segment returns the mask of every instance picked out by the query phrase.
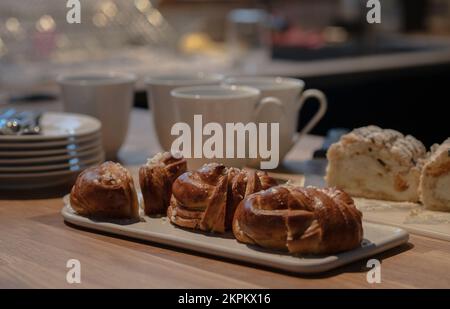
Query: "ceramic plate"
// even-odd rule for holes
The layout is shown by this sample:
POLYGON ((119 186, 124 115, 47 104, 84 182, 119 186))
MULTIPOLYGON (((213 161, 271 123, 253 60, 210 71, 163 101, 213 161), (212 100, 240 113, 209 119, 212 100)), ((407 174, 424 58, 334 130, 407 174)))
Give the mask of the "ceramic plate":
POLYGON ((13 142, 36 141, 49 141, 61 139, 67 139, 68 137, 75 136, 79 137, 88 135, 99 131, 101 127, 100 121, 90 116, 86 115, 70 113, 52 112, 47 112, 42 115, 41 122, 42 134, 38 135, 20 135, 22 136, 10 135, 0 136, 0 142, 13 142))
POLYGON ((6 173, 26 173, 42 171, 46 171, 69 170, 74 167, 79 166, 89 165, 104 159, 104 155, 100 147, 94 155, 88 157, 83 159, 76 157, 64 162, 56 164, 51 164, 53 163, 47 164, 34 165, 22 166, 7 166, 9 167, 0 166, 0 175, 6 173))
POLYGON ((14 158, 9 158, 5 159, 0 157, 0 166, 15 166, 32 165, 53 163, 57 163, 66 162, 72 159, 77 158, 84 159, 88 157, 91 157, 103 151, 101 146, 91 148, 84 151, 76 151, 69 153, 71 154, 63 155, 50 156, 36 157, 14 158))
POLYGON ((79 153, 84 151, 91 150, 95 148, 101 147, 101 140, 94 140, 94 141, 82 145, 72 144, 67 145, 60 148, 37 150, 24 150, 20 151, 18 150, 14 150, 10 151, 0 150, 0 159, 14 159, 18 157, 39 157, 57 155, 75 155, 79 153))
POLYGON ((72 210, 68 196, 64 198, 65 205, 61 212, 66 221, 76 225, 94 230, 125 236, 190 250, 258 265, 267 266, 277 269, 298 273, 320 273, 362 259, 369 257, 407 242, 409 235, 405 230, 398 228, 371 223, 363 222, 364 234, 364 239, 360 247, 353 250, 334 255, 322 256, 295 256, 288 254, 266 250, 258 247, 242 244, 236 241, 231 234, 223 235, 217 235, 194 232, 176 227, 169 222, 167 218, 152 218, 144 216, 142 222, 99 222, 78 215, 72 210))
POLYGON ((104 161, 102 160, 89 165, 73 167, 72 170, 68 170, 47 172, 41 172, 21 174, 14 174, 10 175, 0 174, 0 190, 31 190, 52 187, 62 185, 72 185, 80 172, 91 166, 95 166, 104 161))
POLYGON ((54 172, 38 173, 31 173, 24 175, 22 174, 18 176, 16 175, 9 176, 4 178, 0 175, 0 190, 29 190, 45 188, 57 186, 62 185, 72 185, 79 173, 80 173, 88 167, 98 165, 103 161, 100 161, 93 164, 85 166, 78 167, 73 170, 58 171, 54 172))
POLYGON ((82 164, 74 165, 67 169, 51 171, 38 171, 34 172, 16 173, 0 173, 0 178, 1 184, 5 184, 9 180, 17 179, 23 181, 28 178, 37 179, 35 180, 43 179, 46 177, 63 176, 79 172, 89 166, 94 166, 99 164, 104 161, 104 153, 102 152, 100 157, 101 159, 91 164, 82 164))
POLYGON ((87 143, 92 142, 101 138, 100 132, 95 132, 97 133, 86 135, 87 136, 77 137, 73 136, 65 139, 52 141, 39 141, 17 142, 4 142, 0 141, 0 150, 34 150, 46 148, 60 148, 72 144, 81 145, 87 143))

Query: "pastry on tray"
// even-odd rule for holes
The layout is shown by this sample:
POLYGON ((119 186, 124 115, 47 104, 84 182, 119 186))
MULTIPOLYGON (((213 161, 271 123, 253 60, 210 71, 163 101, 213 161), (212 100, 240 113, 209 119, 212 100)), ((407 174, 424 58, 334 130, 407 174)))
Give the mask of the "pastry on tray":
POLYGON ((418 202, 419 198, 418 190, 422 165, 427 154, 426 149, 422 143, 410 135, 405 136, 399 132, 374 126, 369 126, 357 129, 343 136, 339 142, 332 145, 327 153, 328 163, 326 178, 328 186, 335 186, 356 197, 361 197, 385 200, 418 202))
POLYGON ((128 170, 119 164, 108 161, 98 166, 86 169, 78 177, 71 191, 70 198, 70 202, 73 209, 80 215, 98 218, 121 219, 137 219, 139 216, 139 209, 137 196, 132 178, 128 170))
POLYGON ((160 153, 148 160, 147 164, 143 165, 139 171, 139 180, 144 202, 144 210, 146 215, 166 215, 172 192, 172 185, 176 178, 187 171, 187 164, 185 158, 177 158, 173 156, 168 152, 164 153, 160 153))
POLYGON ((236 210, 233 222, 233 232, 237 240, 244 243, 258 245, 264 248, 287 251, 291 253, 306 254, 330 254, 348 250, 359 247, 363 238, 362 217, 361 211, 357 210, 351 197, 343 191, 334 188, 320 189, 309 187, 305 188, 288 185, 281 185, 247 196, 236 210))
POLYGON ((450 138, 440 145, 434 145, 432 148, 432 154, 427 160, 423 168, 420 183, 419 191, 421 200, 425 206, 427 208, 431 210, 450 211, 450 138))
POLYGON ((197 171, 188 172, 183 174, 176 179, 172 187, 172 195, 169 207, 167 213, 169 220, 174 224, 182 227, 210 232, 222 233, 231 228, 232 221, 235 209, 245 196, 276 185, 277 183, 275 179, 269 176, 265 172, 244 170, 233 168, 228 168, 223 165, 215 163, 205 165, 197 171))

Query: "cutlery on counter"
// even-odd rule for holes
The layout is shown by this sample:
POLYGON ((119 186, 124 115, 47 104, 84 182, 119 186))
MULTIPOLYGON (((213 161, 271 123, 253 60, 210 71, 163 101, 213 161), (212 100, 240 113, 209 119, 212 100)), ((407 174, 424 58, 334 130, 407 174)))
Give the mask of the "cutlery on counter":
POLYGON ((28 111, 18 112, 14 109, 7 109, 7 110, 0 112, 0 135, 31 135, 40 134, 41 130, 40 125, 40 121, 42 114, 41 112, 28 111))

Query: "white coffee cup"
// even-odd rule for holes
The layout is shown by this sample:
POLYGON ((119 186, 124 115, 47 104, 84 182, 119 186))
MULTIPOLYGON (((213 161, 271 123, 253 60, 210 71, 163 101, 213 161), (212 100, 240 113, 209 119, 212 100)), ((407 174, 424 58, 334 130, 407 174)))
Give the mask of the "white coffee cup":
POLYGON ((111 72, 105 73, 73 74, 61 75, 57 77, 57 81, 60 86, 62 93, 62 97, 65 111, 90 115, 100 120, 102 124, 102 138, 106 159, 114 159, 123 143, 127 133, 129 122, 129 115, 133 104, 134 86, 137 79, 135 75, 127 73, 111 72))
POLYGON ((180 87, 207 85, 219 85, 223 80, 223 75, 203 73, 199 72, 200 73, 188 74, 150 76, 145 79, 145 83, 147 88, 147 95, 152 117, 154 127, 160 144, 163 149, 167 151, 170 149, 173 138, 170 133, 173 125, 177 121, 175 113, 175 108, 171 99, 170 92, 174 89, 180 87))
MULTIPOLYGON (((189 169, 195 169, 200 167, 206 163, 215 162, 222 163, 227 166, 240 167, 246 166, 250 159, 246 156, 239 159, 237 155, 233 157, 226 158, 226 147, 233 146, 236 155, 238 147, 247 147, 247 145, 241 144, 234 137, 234 145, 227 145, 226 125, 240 123, 244 124, 260 122, 259 118, 266 111, 270 109, 276 109, 280 114, 282 108, 281 103, 278 99, 270 97, 261 98, 261 94, 259 90, 253 87, 220 85, 218 86, 209 86, 187 87, 177 88, 171 91, 174 105, 177 111, 179 123, 185 123, 190 127, 192 139, 191 148, 191 158, 187 158, 189 169), (197 117, 201 115, 203 127, 209 123, 213 123, 221 128, 223 135, 223 158, 218 157, 208 158, 203 154, 200 158, 194 158, 195 137, 200 131, 194 132, 198 129, 201 129, 203 134, 203 128, 197 127, 193 117, 197 117)), ((181 150, 172 148, 172 151, 181 150)), ((208 138, 202 138, 204 142, 208 138)))
MULTIPOLYGON (((265 122, 280 122, 280 160, 282 160, 292 147, 303 136, 312 130, 325 114, 327 109, 327 99, 323 92, 315 89, 310 89, 303 92, 305 85, 304 81, 292 78, 274 77, 230 77, 224 80, 224 84, 231 85, 238 85, 254 87, 260 90, 262 98, 269 96, 279 99, 284 109, 284 113, 280 118, 279 114, 271 112, 261 116, 261 120, 265 122), (316 98, 319 104, 319 108, 314 116, 304 127, 299 134, 296 134, 297 125, 300 112, 305 102, 308 98, 316 98)), ((258 164, 257 160, 253 160, 252 165, 258 164)))

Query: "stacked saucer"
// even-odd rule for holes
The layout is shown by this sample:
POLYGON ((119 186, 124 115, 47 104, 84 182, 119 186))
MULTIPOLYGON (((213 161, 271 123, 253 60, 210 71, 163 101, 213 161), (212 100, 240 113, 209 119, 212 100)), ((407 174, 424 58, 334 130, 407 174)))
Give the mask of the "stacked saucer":
POLYGON ((72 183, 80 172, 88 167, 97 165, 104 161, 104 154, 101 141, 101 123, 96 119, 86 115, 48 112, 43 114, 40 121, 41 134, 37 135, 0 135, 0 189, 34 189, 68 184, 72 183))

